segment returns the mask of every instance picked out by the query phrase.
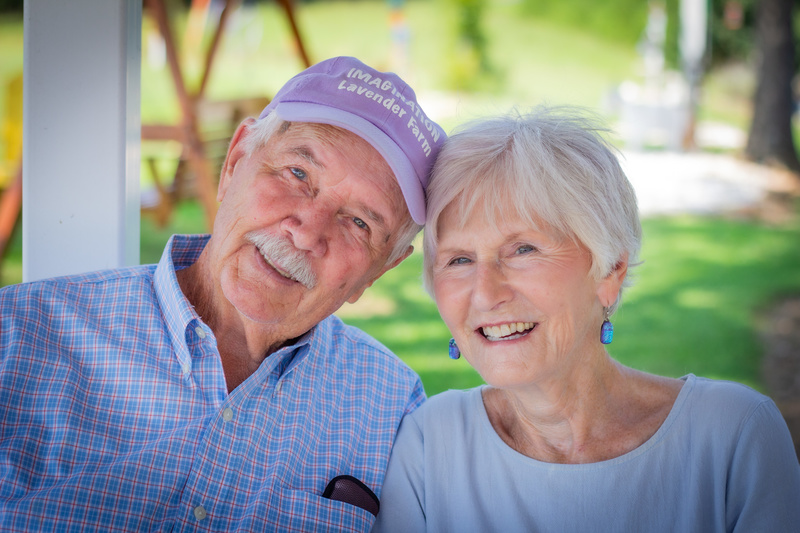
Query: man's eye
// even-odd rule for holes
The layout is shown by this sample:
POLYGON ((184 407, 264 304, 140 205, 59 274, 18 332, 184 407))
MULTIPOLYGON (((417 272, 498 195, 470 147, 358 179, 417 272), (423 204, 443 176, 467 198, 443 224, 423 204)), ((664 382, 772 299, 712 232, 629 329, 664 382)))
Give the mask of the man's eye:
POLYGON ((361 219, 357 217, 353 217, 353 222, 360 228, 365 230, 369 230, 369 227, 367 223, 366 223, 361 219))
POLYGON ((292 174, 297 178, 303 181, 307 180, 307 175, 305 171, 299 168, 295 167, 290 167, 289 169, 292 174))

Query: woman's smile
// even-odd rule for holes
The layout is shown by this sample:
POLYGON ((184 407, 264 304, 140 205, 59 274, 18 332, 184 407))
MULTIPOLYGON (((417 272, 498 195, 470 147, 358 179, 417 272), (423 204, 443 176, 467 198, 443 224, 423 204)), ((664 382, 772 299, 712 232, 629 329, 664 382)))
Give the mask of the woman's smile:
POLYGON ((535 323, 531 322, 512 322, 498 325, 488 326, 484 326, 478 329, 488 341, 505 341, 520 338, 528 334, 535 327, 535 323))

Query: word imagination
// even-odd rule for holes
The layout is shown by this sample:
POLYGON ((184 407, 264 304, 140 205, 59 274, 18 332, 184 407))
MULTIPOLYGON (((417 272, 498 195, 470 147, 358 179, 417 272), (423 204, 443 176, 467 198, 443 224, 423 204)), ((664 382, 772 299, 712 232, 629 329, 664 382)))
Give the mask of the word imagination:
POLYGON ((413 100, 407 100, 397 89, 392 82, 362 71, 359 69, 353 68, 345 75, 353 81, 342 80, 337 89, 356 93, 384 107, 399 118, 408 115, 407 127, 417 139, 426 157, 430 156, 432 150, 425 133, 426 129, 434 143, 438 142, 440 137, 440 131, 413 100))

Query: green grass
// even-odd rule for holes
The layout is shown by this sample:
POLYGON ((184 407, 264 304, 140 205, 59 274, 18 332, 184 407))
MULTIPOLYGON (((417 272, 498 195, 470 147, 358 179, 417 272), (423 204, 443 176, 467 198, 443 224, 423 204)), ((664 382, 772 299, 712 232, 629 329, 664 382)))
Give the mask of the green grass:
POLYGON ((609 351, 626 364, 655 373, 676 376, 691 372, 706 376, 740 381, 761 390, 759 326, 761 312, 774 300, 789 293, 800 293, 800 226, 795 222, 779 227, 744 221, 711 218, 679 217, 668 219, 654 219, 644 221, 645 242, 639 282, 626 294, 626 302, 618 314, 617 336, 609 351))

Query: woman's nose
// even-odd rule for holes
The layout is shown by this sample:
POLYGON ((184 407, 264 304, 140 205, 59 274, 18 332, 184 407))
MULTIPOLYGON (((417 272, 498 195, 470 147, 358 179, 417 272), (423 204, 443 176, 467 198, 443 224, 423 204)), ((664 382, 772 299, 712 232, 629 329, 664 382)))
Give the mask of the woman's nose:
POLYGON ((511 300, 513 296, 513 292, 502 269, 502 266, 497 263, 479 265, 476 270, 475 284, 473 290, 472 301, 477 310, 484 311, 489 311, 511 300))

